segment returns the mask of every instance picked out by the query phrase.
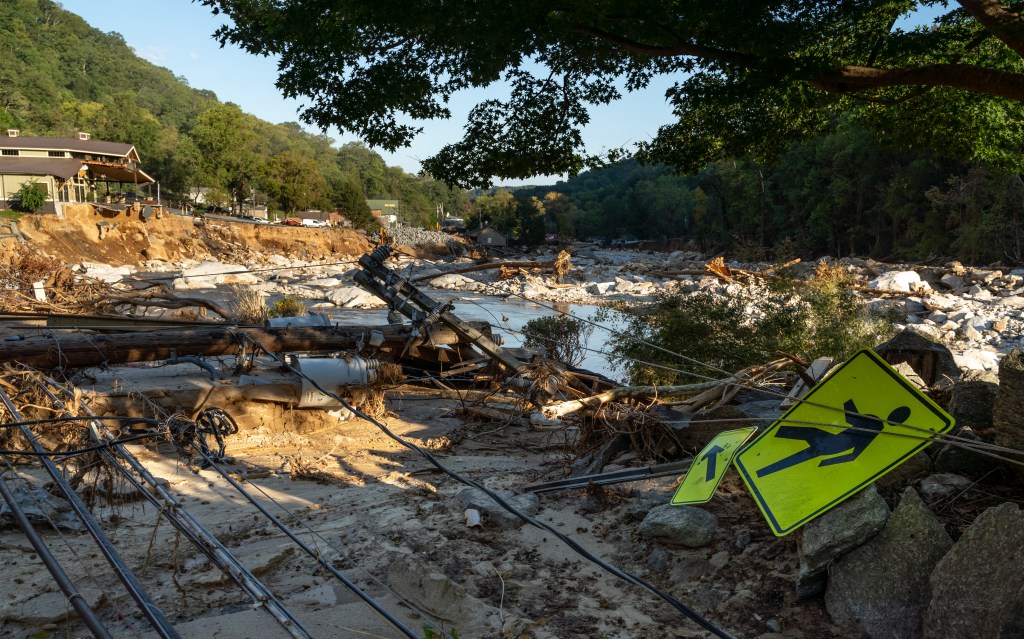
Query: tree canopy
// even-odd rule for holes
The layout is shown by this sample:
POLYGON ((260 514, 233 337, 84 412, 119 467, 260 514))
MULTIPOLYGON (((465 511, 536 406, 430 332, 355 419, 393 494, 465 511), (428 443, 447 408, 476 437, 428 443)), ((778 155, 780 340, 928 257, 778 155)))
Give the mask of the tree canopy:
POLYGON ((407 144, 419 130, 416 122, 452 116, 447 102, 459 90, 508 83, 509 96, 484 99, 470 113, 463 138, 443 148, 423 165, 434 176, 462 186, 486 185, 492 177, 521 178, 539 174, 574 173, 607 159, 588 154, 580 135, 592 106, 607 103, 664 75, 676 81, 667 94, 676 117, 638 149, 643 158, 694 171, 714 160, 754 153, 765 158, 786 148, 792 141, 823 132, 839 113, 854 111, 863 124, 913 145, 939 149, 963 159, 995 162, 1015 170, 1022 165, 1024 22, 1016 11, 994 0, 831 0, 767 0, 715 3, 692 0, 568 0, 554 4, 545 0, 447 2, 424 0, 200 0, 233 20, 216 37, 256 54, 281 56, 278 85, 286 96, 310 99, 302 116, 308 123, 355 132, 372 145, 392 150, 407 144), (934 15, 930 25, 904 27, 934 15))

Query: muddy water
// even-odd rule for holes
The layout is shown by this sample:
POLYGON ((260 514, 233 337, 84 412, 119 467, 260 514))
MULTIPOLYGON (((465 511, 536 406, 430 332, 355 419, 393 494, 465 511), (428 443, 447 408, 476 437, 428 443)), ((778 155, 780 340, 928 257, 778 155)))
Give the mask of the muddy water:
MULTIPOLYGON (((592 321, 599 307, 543 302, 544 306, 518 298, 505 298, 434 290, 429 293, 434 299, 455 303, 454 314, 466 321, 479 320, 489 322, 497 335, 501 336, 504 344, 510 346, 522 346, 521 329, 532 319, 555 314, 556 310, 562 313, 570 313, 579 318, 592 321)), ((621 381, 624 371, 614 369, 608 357, 604 353, 610 333, 602 328, 595 328, 587 344, 588 349, 580 367, 621 381)), ((387 309, 366 310, 350 309, 336 309, 324 311, 338 324, 387 324, 387 309)), ((615 324, 606 321, 603 325, 619 329, 615 324)))

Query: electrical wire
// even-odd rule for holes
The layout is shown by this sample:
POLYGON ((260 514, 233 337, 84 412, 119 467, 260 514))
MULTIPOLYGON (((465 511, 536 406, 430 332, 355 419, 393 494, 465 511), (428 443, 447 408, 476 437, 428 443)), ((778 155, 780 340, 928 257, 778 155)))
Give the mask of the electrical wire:
POLYGON ((378 420, 355 408, 338 395, 327 390, 314 379, 291 366, 285 359, 270 351, 256 340, 244 334, 242 338, 250 341, 256 347, 294 373, 304 378, 325 395, 330 396, 355 415, 374 425, 387 436, 401 445, 419 454, 442 473, 463 484, 482 491, 507 511, 528 524, 549 533, 561 541, 578 554, 603 570, 616 577, 653 593, 699 626, 721 639, 736 639, 733 635, 708 620, 677 598, 635 575, 611 565, 593 554, 577 542, 548 524, 533 518, 517 509, 498 494, 472 479, 465 477, 444 465, 428 451, 399 436, 378 420))

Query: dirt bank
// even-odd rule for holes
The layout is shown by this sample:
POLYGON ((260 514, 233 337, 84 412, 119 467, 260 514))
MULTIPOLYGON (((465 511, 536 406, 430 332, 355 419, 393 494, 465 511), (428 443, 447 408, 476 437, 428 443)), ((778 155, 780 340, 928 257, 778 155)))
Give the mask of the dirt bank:
POLYGON ((45 214, 26 215, 20 219, 19 228, 28 240, 45 252, 67 263, 87 261, 116 265, 137 265, 147 262, 179 262, 214 258, 222 261, 261 262, 263 256, 275 253, 309 261, 362 254, 371 248, 364 234, 349 229, 293 227, 210 220, 198 224, 194 218, 166 214, 145 219, 135 210, 115 211, 84 204, 66 207, 64 219, 45 214))

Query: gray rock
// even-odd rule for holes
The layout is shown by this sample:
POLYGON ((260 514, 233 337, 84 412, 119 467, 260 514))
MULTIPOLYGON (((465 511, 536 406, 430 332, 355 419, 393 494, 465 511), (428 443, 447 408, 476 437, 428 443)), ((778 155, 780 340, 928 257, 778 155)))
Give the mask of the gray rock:
MULTIPOLYGON (((505 529, 521 527, 525 522, 501 506, 489 496, 481 491, 471 488, 465 488, 456 495, 459 514, 469 507, 478 510, 481 514, 484 526, 494 526, 505 529)), ((517 510, 529 516, 535 515, 539 510, 539 499, 535 493, 527 493, 516 495, 507 491, 493 491, 517 510)))
MULTIPOLYGON (((1024 449, 1024 354, 1019 349, 1015 349, 1001 360, 999 368, 999 387, 993 412, 993 425, 996 431, 996 444, 1018 450, 1024 449)), ((1014 470, 1020 479, 1024 479, 1024 467, 1014 465, 1014 470)))
POLYGON ((914 271, 894 271, 885 273, 869 283, 869 288, 875 288, 883 290, 905 292, 910 292, 921 285, 922 281, 918 273, 914 271))
POLYGON ((952 546, 952 539, 912 488, 907 488, 899 505, 888 520, 883 531, 866 543, 833 563, 829 571, 829 581, 825 599, 826 608, 837 625, 860 628, 871 639, 915 639, 920 636, 920 630, 929 599, 928 580, 933 568, 952 546))
POLYGON ((963 476, 951 473, 938 473, 929 476, 922 480, 920 487, 921 493, 928 501, 932 501, 955 494, 962 492, 971 486, 972 482, 971 480, 963 476))
POLYGON ((1015 504, 1005 503, 982 513, 937 565, 930 578, 932 597, 924 620, 922 636, 926 639, 973 639, 978 637, 1007 639, 1024 636, 1024 512, 1015 504))
POLYGON ((718 526, 717 518, 712 514, 700 508, 689 506, 673 506, 669 504, 664 504, 651 510, 640 524, 639 533, 645 537, 674 544, 697 548, 710 544, 718 526))
POLYGON ((953 385, 948 410, 955 419, 957 427, 969 427, 975 430, 986 429, 993 427, 993 414, 999 389, 999 376, 989 371, 965 371, 960 381, 953 385))
MULTIPOLYGON (((991 469, 993 458, 982 453, 959 445, 947 444, 941 448, 935 457, 934 469, 940 473, 983 473, 991 469)), ((977 442, 981 441, 972 429, 965 427, 958 432, 957 436, 966 439, 977 442)))
POLYGON ((963 287, 965 283, 964 279, 962 276, 951 274, 942 275, 941 283, 945 286, 951 289, 958 289, 963 287))
POLYGON ((823 577, 829 564, 840 556, 862 544, 882 530, 889 515, 889 508, 875 486, 871 485, 860 493, 805 525, 798 547, 800 566, 797 583, 798 595, 802 598, 812 596, 820 592, 824 585, 823 577))
POLYGON ((590 282, 586 287, 587 292, 593 295, 603 295, 609 292, 615 285, 613 282, 590 282))

